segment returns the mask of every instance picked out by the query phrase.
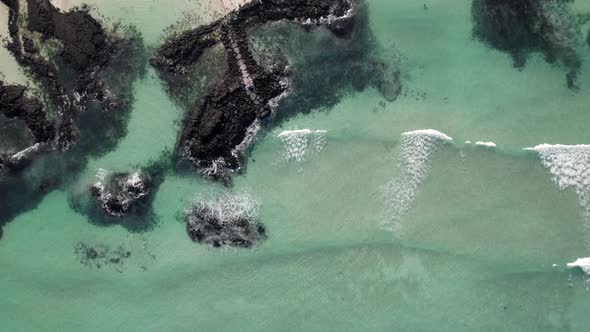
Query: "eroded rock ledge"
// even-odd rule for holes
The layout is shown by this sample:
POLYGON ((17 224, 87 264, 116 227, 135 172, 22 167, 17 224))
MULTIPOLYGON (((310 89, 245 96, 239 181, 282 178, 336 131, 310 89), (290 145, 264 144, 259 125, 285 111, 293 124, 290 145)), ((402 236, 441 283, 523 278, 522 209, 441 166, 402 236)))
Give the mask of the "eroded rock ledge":
POLYGON ((339 36, 345 36, 352 23, 357 6, 356 0, 267 0, 252 2, 229 14, 225 17, 208 25, 186 32, 164 44, 158 51, 152 63, 160 72, 162 78, 169 82, 184 78, 206 49, 220 43, 226 49, 228 68, 223 80, 214 86, 199 104, 195 105, 185 124, 177 146, 177 153, 180 158, 188 160, 205 175, 212 178, 227 180, 230 174, 239 171, 243 165, 243 151, 249 144, 257 130, 260 121, 271 114, 273 102, 289 89, 286 78, 289 72, 287 64, 282 56, 277 56, 271 69, 262 67, 254 58, 249 48, 247 32, 250 28, 266 23, 287 20, 307 26, 326 25, 339 36))

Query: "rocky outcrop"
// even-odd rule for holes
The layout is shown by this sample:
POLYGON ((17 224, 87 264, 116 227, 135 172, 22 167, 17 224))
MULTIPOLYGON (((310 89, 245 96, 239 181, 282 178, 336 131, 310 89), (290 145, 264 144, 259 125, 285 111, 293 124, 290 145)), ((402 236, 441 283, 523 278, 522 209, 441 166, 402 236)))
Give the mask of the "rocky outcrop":
POLYGON ((287 20, 307 26, 320 25, 327 25, 338 31, 339 35, 345 35, 349 25, 333 25, 337 21, 351 18, 356 8, 356 3, 349 0, 269 0, 251 2, 213 23, 182 34, 166 42, 158 51, 152 62, 164 79, 171 83, 186 76, 195 62, 199 60, 205 49, 221 43, 226 50, 228 68, 223 80, 214 86, 199 104, 195 105, 185 122, 183 131, 177 146, 178 155, 181 159, 189 161, 206 176, 216 179, 228 180, 229 175, 240 170, 243 165, 243 151, 249 144, 257 130, 259 121, 271 115, 273 101, 287 91, 286 77, 288 72, 286 63, 280 63, 283 58, 278 57, 276 61, 281 64, 272 69, 264 68, 255 60, 249 48, 247 32, 250 28, 266 23, 287 20))
POLYGON ((193 241, 209 245, 213 247, 221 247, 226 246, 248 248, 252 247, 266 239, 266 231, 264 225, 257 220, 256 207, 250 196, 242 194, 227 194, 215 200, 206 200, 201 198, 197 199, 193 205, 187 212, 186 220, 187 226, 187 232, 189 236, 193 241))
POLYGON ((98 202, 103 210, 112 217, 122 217, 130 213, 146 200, 151 191, 151 181, 150 177, 139 170, 129 173, 115 173, 110 175, 103 180, 98 182, 90 188, 90 195, 98 202))
MULTIPOLYGON (((11 39, 7 46, 16 59, 33 77, 43 89, 56 113, 56 128, 57 136, 56 145, 60 150, 67 151, 77 143, 80 133, 78 126, 80 112, 85 110, 90 102, 97 102, 104 111, 116 111, 122 114, 118 117, 125 117, 126 109, 120 99, 131 93, 131 87, 111 87, 103 77, 113 58, 117 53, 128 51, 119 49, 121 45, 129 47, 129 37, 117 37, 108 35, 103 27, 89 14, 87 9, 75 9, 66 13, 61 12, 47 0, 27 0, 26 26, 21 27, 19 17, 22 11, 18 1, 1 0, 10 7, 9 27, 11 39), (58 42, 57 56, 56 61, 46 58, 40 50, 53 47, 51 41, 58 42), (41 39, 35 37, 33 33, 40 33, 41 39)), ((129 86, 134 76, 122 71, 123 78, 116 81, 128 81, 129 86)), ((136 43, 142 43, 138 38, 130 38, 136 43)), ((117 123, 111 119, 107 123, 117 123)))
POLYGON ((560 61, 567 70, 566 77, 567 86, 571 89, 577 89, 577 78, 581 65, 580 57, 575 50, 581 44, 581 34, 578 20, 570 11, 568 1, 548 0, 473 0, 472 7, 472 15, 474 23, 473 31, 474 36, 491 47, 507 53, 512 56, 515 68, 523 68, 530 53, 535 52, 542 53, 550 64, 560 61))
MULTIPOLYGON (((14 56, 21 67, 38 88, 33 98, 23 87, 0 84, 0 99, 2 118, 17 119, 24 122, 34 138, 33 145, 23 149, 22 142, 2 153, 2 175, 8 175, 0 179, 0 227, 23 211, 34 207, 49 192, 60 186, 64 178, 70 178, 85 167, 88 156, 103 154, 112 149, 125 134, 131 107, 134 80, 145 70, 145 51, 140 33, 131 28, 118 25, 108 31, 83 8, 64 13, 53 6, 49 0, 0 0, 9 7, 9 37, 6 47, 14 56), (26 9, 18 6, 26 2, 26 9)), ((11 138, 15 141, 23 139, 11 133, 11 138)))

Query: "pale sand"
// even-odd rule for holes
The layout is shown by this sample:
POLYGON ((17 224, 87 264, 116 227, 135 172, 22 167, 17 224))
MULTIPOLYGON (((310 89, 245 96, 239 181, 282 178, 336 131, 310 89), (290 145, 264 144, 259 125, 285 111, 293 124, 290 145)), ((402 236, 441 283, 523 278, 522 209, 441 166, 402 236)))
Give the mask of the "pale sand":
POLYGON ((216 7, 220 10, 227 12, 237 8, 241 5, 246 3, 250 1, 248 0, 210 0, 211 5, 216 7))
MULTIPOLYGON (((20 71, 19 66, 15 59, 10 52, 3 47, 0 47, 0 72, 3 75, 2 79, 8 83, 23 84, 27 84, 27 79, 24 74, 20 71)), ((10 39, 8 28, 8 15, 9 11, 8 7, 1 3, 0 4, 0 39, 4 40, 6 38, 10 39)))
MULTIPOLYGON (((246 3, 251 0, 200 0, 199 2, 213 10, 220 13, 226 13, 238 8, 241 5, 246 3)), ((104 1, 105 0, 51 0, 52 4, 63 11, 68 11, 74 7, 82 5, 83 3, 94 4, 104 1)))
POLYGON ((68 11, 74 7, 82 5, 83 3, 87 3, 94 2, 94 1, 73 0, 50 0, 54 6, 62 10, 63 11, 68 11))

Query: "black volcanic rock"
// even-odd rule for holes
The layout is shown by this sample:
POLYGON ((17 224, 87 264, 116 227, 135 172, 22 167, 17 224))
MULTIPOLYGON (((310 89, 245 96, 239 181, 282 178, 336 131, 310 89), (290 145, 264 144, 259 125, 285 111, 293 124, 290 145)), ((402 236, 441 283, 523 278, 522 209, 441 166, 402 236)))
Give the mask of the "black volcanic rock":
POLYGON ((186 220, 187 226, 187 232, 190 238, 195 242, 206 244, 215 247, 227 246, 248 248, 252 247, 266 239, 266 231, 264 225, 257 221, 257 216, 255 210, 255 206, 250 197, 246 195, 226 195, 214 201, 207 201, 199 198, 187 212, 186 220))
POLYGON ((75 70, 82 71, 93 67, 105 65, 109 58, 113 45, 108 44, 106 35, 102 27, 87 11, 81 10, 63 13, 53 6, 49 0, 27 0, 28 20, 28 30, 41 33, 44 38, 55 38, 60 41, 63 45, 60 55, 64 61, 72 66, 75 70))
POLYGON ((91 196, 98 202, 103 210, 111 216, 116 217, 122 217, 131 212, 146 200, 151 190, 151 180, 149 176, 138 170, 130 173, 115 173, 109 176, 103 181, 97 183, 91 187, 90 192, 91 196))
POLYGON ((543 0, 473 0, 472 6, 473 30, 474 36, 491 47, 507 53, 512 56, 515 68, 523 68, 530 53, 535 52, 542 53, 550 64, 559 60, 567 68, 566 79, 568 88, 577 89, 576 79, 581 66, 581 60, 575 49, 581 44, 581 34, 578 19, 569 10, 567 1, 543 0))

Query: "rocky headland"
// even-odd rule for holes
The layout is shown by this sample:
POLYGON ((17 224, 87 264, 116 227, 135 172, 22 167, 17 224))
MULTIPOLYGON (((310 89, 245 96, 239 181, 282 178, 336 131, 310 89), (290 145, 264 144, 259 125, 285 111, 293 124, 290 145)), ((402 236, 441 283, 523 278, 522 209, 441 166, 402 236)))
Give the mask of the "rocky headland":
POLYGON ((271 115, 277 98, 284 95, 289 89, 287 78, 289 69, 284 57, 277 56, 272 67, 264 67, 256 61, 251 51, 248 38, 249 30, 268 23, 286 20, 309 27, 323 25, 334 31, 340 36, 345 36, 352 23, 342 23, 353 19, 357 6, 357 2, 346 0, 295 1, 273 0, 269 1, 254 1, 246 4, 217 21, 183 33, 169 40, 158 49, 152 63, 159 71, 162 78, 172 84, 188 75, 192 67, 200 58, 206 49, 221 43, 226 51, 227 61, 227 70, 222 80, 213 86, 204 97, 193 108, 186 120, 177 147, 177 154, 180 159, 190 161, 204 176, 227 181, 232 174, 241 170, 244 164, 243 153, 257 132, 261 121, 271 115))

